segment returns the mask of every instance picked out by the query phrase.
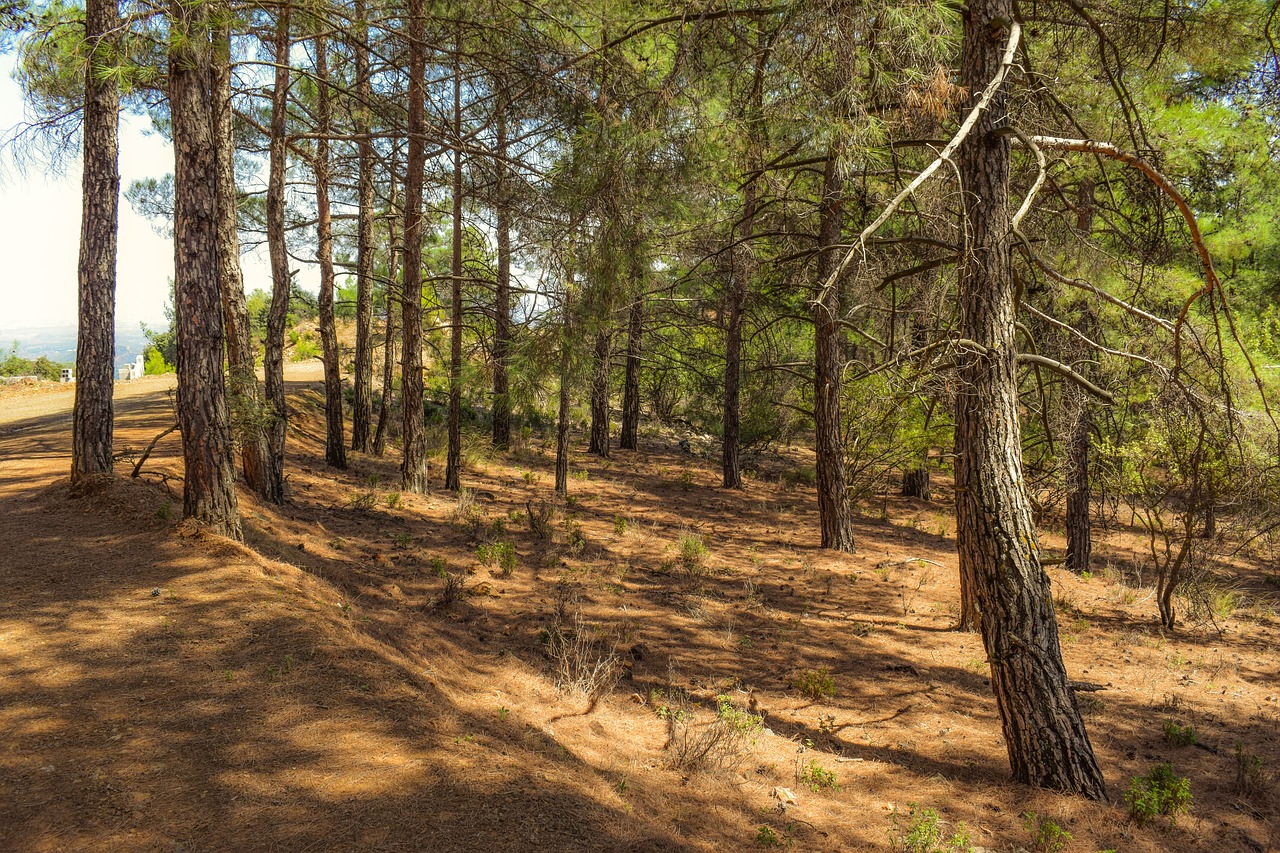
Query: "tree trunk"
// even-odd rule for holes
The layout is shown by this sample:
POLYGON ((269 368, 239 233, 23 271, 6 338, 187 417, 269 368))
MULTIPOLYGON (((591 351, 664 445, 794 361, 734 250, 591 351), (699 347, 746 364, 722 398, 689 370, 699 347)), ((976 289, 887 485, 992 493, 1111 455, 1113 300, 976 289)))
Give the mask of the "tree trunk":
POLYGON ((226 402, 223 369, 223 321, 220 302, 218 244, 217 173, 213 132, 213 85, 208 7, 192 7, 180 0, 173 0, 171 7, 169 101, 175 159, 174 176, 175 309, 178 349, 178 418, 183 438, 184 472, 184 516, 220 535, 243 539, 234 482, 233 448, 226 402))
POLYGON ((569 420, 571 367, 570 351, 572 327, 571 318, 570 291, 572 284, 572 274, 566 273, 564 281, 564 293, 562 303, 562 324, 559 378, 560 382, 558 404, 557 429, 557 437, 554 492, 562 496, 567 494, 569 420))
MULTIPOLYGON (((462 346, 463 318, 462 281, 463 276, 462 237, 462 150, 460 141, 453 149, 453 186, 451 282, 451 347, 449 381, 448 443, 445 488, 456 492, 460 487, 461 441, 462 346)), ((461 47, 460 39, 456 42, 453 95, 455 139, 461 140, 461 81, 460 58, 461 47)))
POLYGON ((757 131, 762 103, 762 87, 766 50, 758 53, 753 79, 750 109, 746 117, 748 145, 746 159, 748 178, 744 190, 743 215, 738 237, 742 242, 730 255, 730 283, 727 303, 726 352, 722 422, 722 462, 723 484, 724 488, 742 488, 740 459, 741 441, 741 410, 740 403, 742 324, 749 280, 754 273, 754 252, 751 241, 754 234, 757 197, 756 171, 760 164, 760 150, 757 131))
POLYGON ((855 548, 846 486, 840 398, 841 391, 840 300, 840 282, 827 284, 837 262, 835 247, 840 243, 843 202, 843 178, 838 174, 836 154, 830 153, 825 164, 820 213, 818 280, 821 289, 814 304, 815 341, 815 442, 817 487, 822 547, 852 553, 855 548))
POLYGON ((931 500, 931 493, 930 470, 926 459, 919 465, 904 471, 901 495, 927 501, 931 500))
POLYGON ((216 25, 213 48, 214 108, 213 129, 217 151, 218 228, 221 301, 226 332, 229 393, 234 431, 239 443, 241 462, 247 484, 262 500, 276 504, 283 503, 283 495, 275 488, 278 482, 271 477, 270 451, 263 418, 263 405, 256 375, 256 354, 253 346, 241 267, 237 214, 237 191, 234 166, 235 146, 231 91, 231 20, 226 4, 223 0, 215 6, 216 25))
POLYGON ((388 221, 388 265, 382 387, 377 425, 373 441, 373 453, 380 457, 385 453, 386 431, 390 418, 394 388, 395 346, 398 329, 397 321, 402 309, 397 283, 397 261, 402 248, 398 246, 398 238, 396 226, 397 209, 396 198, 396 171, 394 161, 390 170, 391 182, 391 194, 388 221))
POLYGON ((403 323, 402 390, 403 436, 402 488, 413 493, 425 493, 429 487, 423 404, 422 319, 422 267, 423 187, 426 156, 425 83, 426 69, 425 20, 425 0, 409 0, 408 156, 405 189, 404 263, 402 293, 403 323))
POLYGON ((643 335, 645 286, 637 248, 634 263, 633 284, 635 294, 629 313, 621 431, 619 447, 628 450, 638 450, 638 428, 640 417, 640 395, 639 380, 643 335))
POLYGON ((351 44, 355 65, 357 102, 353 107, 353 124, 358 137, 358 187, 356 341, 354 365, 351 450, 358 452, 368 452, 370 448, 370 430, 372 417, 373 371, 373 299, 375 195, 374 176, 374 147, 372 139, 367 138, 370 131, 370 106, 373 94, 369 64, 367 11, 365 0, 354 0, 355 32, 351 44))
POLYGON ((335 276, 333 258, 331 209, 329 189, 331 168, 328 135, 331 130, 331 113, 327 61, 327 38, 318 34, 314 41, 314 68, 316 83, 316 138, 314 166, 317 214, 317 258, 320 269, 319 300, 319 324, 324 372, 326 428, 326 463, 341 470, 347 467, 346 458, 340 361, 334 313, 335 276))
MULTIPOLYGON (((958 547, 963 582, 969 583, 981 613, 982 633, 1014 780, 1103 800, 1105 788, 1062 661, 1050 584, 1041 566, 1031 510, 1021 471, 1021 442, 1015 368, 1015 297, 1010 266, 1008 190, 1010 142, 995 130, 1007 124, 1007 98, 1002 89, 958 150, 964 219, 959 286, 960 336, 986 348, 959 367, 956 431, 956 476, 958 547)), ((963 12, 962 84, 975 100, 1001 69, 1002 55, 1013 17, 1012 0, 970 0, 963 12)))
POLYGON ((287 116, 289 83, 290 5, 286 3, 278 7, 274 51, 276 64, 272 94, 272 113, 269 146, 269 165, 266 201, 266 230, 273 285, 272 301, 268 317, 264 359, 265 393, 271 416, 268 435, 269 465, 269 488, 272 493, 284 498, 283 469, 287 430, 287 413, 283 377, 283 348, 291 288, 291 275, 287 250, 285 223, 285 177, 287 165, 287 116))
POLYGON ((85 13, 86 40, 91 52, 86 66, 83 135, 83 208, 78 274, 79 300, 75 395, 73 412, 71 481, 74 486, 112 474, 113 436, 114 338, 119 188, 118 147, 119 90, 116 76, 109 71, 117 61, 114 45, 119 21, 118 0, 87 0, 85 13))
POLYGON ((612 335, 606 328, 596 332, 593 354, 593 371, 590 400, 591 420, 588 452, 608 459, 610 447, 610 386, 612 335))
POLYGON ((509 371, 511 352, 511 319, 510 286, 511 244, 509 201, 506 188, 507 168, 505 160, 508 151, 505 118, 505 100, 499 104, 497 119, 497 148, 499 159, 497 163, 496 210, 496 239, 497 261, 494 313, 495 326, 493 352, 494 363, 492 425, 492 443, 495 448, 506 450, 510 447, 511 424, 511 404, 509 388, 509 371))

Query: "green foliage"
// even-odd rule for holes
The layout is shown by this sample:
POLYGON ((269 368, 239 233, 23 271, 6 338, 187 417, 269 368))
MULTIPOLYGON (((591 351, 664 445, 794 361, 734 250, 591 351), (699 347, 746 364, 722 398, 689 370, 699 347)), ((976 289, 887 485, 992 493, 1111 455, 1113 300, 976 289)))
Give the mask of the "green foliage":
POLYGON ((16 344, 14 349, 0 364, 0 376, 34 376, 42 380, 57 381, 60 377, 61 365, 52 361, 44 356, 31 360, 22 358, 16 355, 16 344))
POLYGON ((496 562, 503 576, 509 576, 515 570, 517 559, 514 544, 510 542, 498 541, 492 543, 479 545, 476 552, 477 557, 484 565, 491 566, 496 562))
POLYGON ((829 669, 825 668, 803 670, 793 677, 792 686, 802 694, 815 701, 820 701, 826 698, 834 697, 836 693, 836 686, 829 669))
POLYGON ((1051 819, 1029 812, 1024 817, 1023 825, 1031 834, 1030 849, 1031 853, 1061 853, 1073 839, 1072 834, 1064 829, 1051 819))
POLYGON ((1168 816, 1171 826, 1175 823, 1178 816, 1187 813, 1193 803, 1188 778, 1178 777, 1169 763, 1161 763, 1144 775, 1134 777, 1123 797, 1131 817, 1141 826, 1161 815, 1168 816))
POLYGON ((888 831, 892 851, 896 853, 969 853, 972 849, 971 836, 963 822, 957 824, 954 832, 948 836, 937 812, 931 808, 922 808, 917 804, 911 802, 905 815, 895 806, 889 817, 892 827, 888 831))
POLYGON ((699 576, 705 571, 706 560, 710 553, 701 536, 691 531, 683 531, 677 541, 675 566, 690 576, 699 576))
POLYGON ((1193 746, 1199 741, 1194 726, 1190 725, 1182 726, 1171 720, 1166 720, 1162 726, 1165 741, 1175 746, 1193 746))
POLYGON ((799 781, 809 787, 812 791, 816 792, 826 789, 839 791, 840 787, 835 773, 822 767, 816 760, 811 760, 806 764, 802 765, 799 775, 799 781))

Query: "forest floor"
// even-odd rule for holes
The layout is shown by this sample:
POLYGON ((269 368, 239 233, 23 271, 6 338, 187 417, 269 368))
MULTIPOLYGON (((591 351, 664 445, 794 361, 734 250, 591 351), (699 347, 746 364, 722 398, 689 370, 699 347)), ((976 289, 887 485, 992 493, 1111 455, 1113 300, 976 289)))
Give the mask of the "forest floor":
MULTIPOLYGON (((1159 631, 1141 536, 1121 527, 1100 536, 1092 578, 1050 568, 1069 674, 1104 689, 1078 694, 1113 804, 1099 804, 1012 784, 979 636, 952 630, 958 599, 951 493, 943 480, 930 503, 885 494, 858 519, 856 555, 819 550, 810 454, 795 448, 767 458, 741 492, 719 489, 718 463, 682 452, 674 437, 647 436, 639 452, 615 451, 610 461, 573 453, 569 495, 541 535, 528 518, 551 498, 554 440, 529 437, 508 455, 485 452, 482 437, 469 441, 462 499, 439 488, 443 467, 433 462, 431 495, 399 494, 396 458, 352 454, 349 471, 326 469, 317 373, 290 366, 289 505, 266 507, 241 490, 245 545, 202 535, 182 524, 178 435, 163 440, 136 480, 123 460, 113 485, 88 497, 70 495, 68 389, 0 391, 0 828, 0 851, 727 851, 774 847, 826 851, 904 849, 912 804, 935 810, 947 838, 963 823, 976 847, 990 850, 1265 851, 1280 845, 1272 770, 1280 766, 1276 565, 1262 552, 1232 563, 1217 621, 1159 631), (1133 823, 1122 800, 1131 778, 1167 761, 1188 778, 1195 805, 1176 822, 1133 823), (1030 811, 1074 837, 1060 848, 1026 827, 1030 811), (595 699, 572 688, 593 681, 590 665, 613 650, 618 661, 600 669, 595 699), (512 571, 481 559, 498 542, 515 546, 512 571), (1169 743, 1165 724, 1195 727, 1196 745, 1169 743)), ((140 449, 173 420, 166 379, 118 385, 116 447, 140 449)), ((1061 550, 1061 532, 1047 529, 1045 549, 1061 550)), ((915 839, 929 834, 918 810, 915 839)))

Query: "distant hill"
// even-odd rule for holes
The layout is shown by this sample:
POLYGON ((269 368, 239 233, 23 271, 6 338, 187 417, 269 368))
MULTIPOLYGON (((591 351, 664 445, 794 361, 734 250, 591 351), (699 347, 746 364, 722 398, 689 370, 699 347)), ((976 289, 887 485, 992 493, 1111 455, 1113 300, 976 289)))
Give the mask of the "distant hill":
MULTIPOLYGON (((64 364, 72 364, 75 360, 77 336, 77 329, 75 326, 0 328, 0 353, 7 356, 16 343, 18 357, 34 359, 44 356, 52 361, 64 364)), ((132 363, 147 345, 146 337, 136 324, 131 327, 117 327, 115 337, 115 360, 117 368, 132 363)))

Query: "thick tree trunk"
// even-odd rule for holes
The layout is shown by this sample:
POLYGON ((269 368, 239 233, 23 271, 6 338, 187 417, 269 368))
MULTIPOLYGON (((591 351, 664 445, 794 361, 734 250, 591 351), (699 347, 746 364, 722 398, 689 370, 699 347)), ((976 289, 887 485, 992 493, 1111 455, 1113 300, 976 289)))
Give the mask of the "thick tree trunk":
POLYGON ((588 452, 608 459, 610 447, 610 387, 612 351, 612 333, 605 328, 596 332, 593 353, 593 369, 590 399, 591 419, 588 452))
POLYGON ((72 460, 71 481, 74 486, 112 474, 113 436, 114 337, 119 189, 118 148, 119 91, 116 76, 110 72, 116 61, 115 48, 119 17, 117 0, 87 0, 85 12, 86 41, 91 53, 86 64, 83 139, 83 208, 78 274, 79 303, 75 394, 72 425, 72 460))
POLYGON ((220 302, 218 247, 217 178, 213 132, 213 85, 208 7, 192 7, 179 0, 171 2, 171 40, 169 71, 169 101, 175 159, 174 180, 175 306, 178 349, 178 418, 183 438, 184 472, 184 516, 218 534, 242 540, 234 480, 233 446, 226 403, 223 369, 223 321, 220 302))
POLYGON ((397 262, 402 249, 398 244, 397 226, 396 171, 393 160, 391 171, 391 194, 388 221, 388 266, 382 385, 378 419, 373 441, 373 453, 380 457, 385 453, 386 433, 390 419, 393 399, 395 368, 395 348, 398 331, 398 319, 402 310, 397 279, 397 262))
POLYGON ((824 171, 820 216, 818 279, 821 289, 814 304, 815 344, 815 440, 817 485, 822 547, 850 553, 854 551, 854 541, 845 475, 841 409, 840 287, 838 282, 827 284, 837 262, 835 248, 840 242, 843 201, 843 179, 838 172, 836 155, 828 155, 824 171))
POLYGON ((505 450, 510 446, 511 428, 511 404, 509 388, 509 372, 511 352, 511 308, 510 289, 511 243, 509 201, 506 188, 507 168, 505 160, 508 151, 505 118, 505 102, 499 104, 497 120, 497 148, 498 152, 496 198, 496 239, 497 261, 494 313, 495 328, 493 349, 494 367, 493 382, 492 443, 495 448, 505 450))
POLYGON ((326 462, 333 468, 346 469, 346 457, 340 361, 334 313, 335 272, 333 258, 331 205, 329 189, 331 168, 328 136, 331 128, 331 95, 328 84, 327 39, 321 34, 314 39, 314 68, 316 80, 316 141, 314 166, 317 214, 317 258, 320 269, 319 300, 319 324, 324 372, 326 428, 326 462))
POLYGON ((351 44, 355 65, 357 102, 353 108, 354 127, 360 138, 357 144, 358 158, 358 187, 356 341, 354 365, 351 450, 358 452, 368 452, 370 448, 370 431, 372 418, 373 370, 373 299, 375 195, 374 176, 374 144, 369 137, 372 90, 367 39, 368 35, 366 0, 354 0, 355 32, 351 44))
POLYGON ((931 500, 931 479, 927 459, 917 466, 904 471, 901 495, 915 498, 925 501, 931 500))
POLYGON ((224 317, 227 347, 228 380, 232 417, 246 483, 262 500, 277 504, 283 503, 283 494, 275 488, 279 483, 271 475, 270 451, 263 418, 263 403, 256 375, 256 354, 253 346, 241 267, 237 214, 237 190, 235 176, 235 143, 231 93, 230 15, 224 0, 215 6, 216 26, 213 48, 214 107, 213 124, 217 155, 218 228, 221 300, 224 317))
MULTIPOLYGON (((1001 90, 959 149, 958 161, 963 197, 964 222, 959 283, 960 335, 986 349, 960 366, 956 424, 958 548, 962 573, 981 611, 982 635, 991 668, 992 682, 1014 779, 1021 782, 1105 800, 1105 788, 1062 661, 1049 581, 1041 566, 1031 511, 1021 472, 1021 442, 1015 369, 1015 297, 1010 266, 1008 190, 1010 142, 996 131, 1007 124, 1007 99, 1001 90)), ((970 0, 963 13, 962 83, 974 101, 1001 69, 1002 53, 1013 17, 1012 0, 970 0)))
POLYGON ((268 434, 269 466, 269 488, 272 494, 284 497, 283 470, 287 430, 287 413, 283 377, 283 348, 291 288, 291 275, 287 250, 285 223, 285 179, 287 164, 287 118, 289 79, 290 5, 286 3, 278 7, 274 51, 276 64, 272 94, 272 113, 269 146, 268 182, 266 200, 266 230, 273 285, 272 300, 268 317, 264 359, 265 393, 271 417, 268 434))
MULTIPOLYGON (((462 218, 462 150, 460 144, 453 149, 453 187, 451 283, 451 349, 449 378, 450 382, 448 425, 448 440, 445 488, 456 491, 460 488, 461 448, 462 341, 463 319, 462 281, 463 277, 462 236, 463 223, 462 218)), ((461 68, 455 61, 453 98, 454 102, 454 128, 455 138, 461 139, 461 68)), ((455 55, 460 57, 461 45, 459 41, 455 55)))
POLYGON ((409 0, 408 133, 407 174, 405 188, 404 265, 402 291, 403 321, 402 389, 403 435, 402 487, 406 491, 424 494, 428 489, 428 474, 423 405, 422 316, 422 267, 423 187, 426 156, 425 83, 426 69, 425 20, 425 0, 409 0))
MULTIPOLYGON (((645 285, 642 274, 637 270, 633 277, 634 297, 629 313, 621 429, 619 447, 628 450, 638 450, 638 431, 640 416, 640 385, 639 381, 643 336, 645 285)), ((639 268, 639 258, 632 261, 639 268)))

